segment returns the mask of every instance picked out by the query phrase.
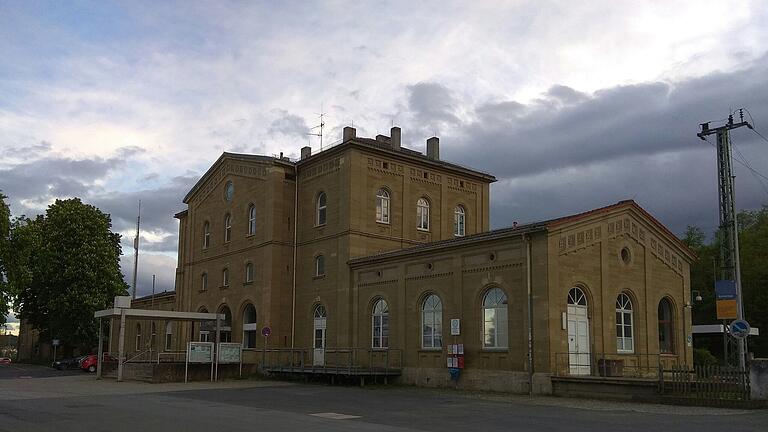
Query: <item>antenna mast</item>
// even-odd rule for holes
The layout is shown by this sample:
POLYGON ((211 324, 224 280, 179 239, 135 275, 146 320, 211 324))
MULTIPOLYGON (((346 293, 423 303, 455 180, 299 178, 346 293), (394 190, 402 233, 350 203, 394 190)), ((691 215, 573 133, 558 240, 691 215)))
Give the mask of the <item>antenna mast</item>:
MULTIPOLYGON (((319 133, 311 133, 313 132, 308 133, 308 135, 320 137, 320 149, 322 152, 323 146, 323 130, 325 125, 324 118, 324 113, 322 112, 319 115, 320 120, 320 124, 317 126, 311 128, 310 130, 312 130, 319 129, 319 133)), ((322 111, 322 107, 321 110, 322 111)))
POLYGON ((138 205, 138 214, 137 219, 136 234, 134 240, 134 263, 132 285, 132 299, 136 299, 137 281, 137 274, 139 251, 139 244, 140 224, 141 200, 139 200, 138 205))

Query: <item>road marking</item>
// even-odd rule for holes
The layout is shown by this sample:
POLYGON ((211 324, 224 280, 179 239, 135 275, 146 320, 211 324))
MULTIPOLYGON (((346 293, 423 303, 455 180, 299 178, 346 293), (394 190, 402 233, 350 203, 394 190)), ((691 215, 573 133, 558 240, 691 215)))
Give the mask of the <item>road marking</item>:
POLYGON ((309 414, 310 416, 314 416, 323 418, 339 420, 353 419, 357 418, 361 418, 361 416, 350 415, 330 412, 320 413, 309 414))

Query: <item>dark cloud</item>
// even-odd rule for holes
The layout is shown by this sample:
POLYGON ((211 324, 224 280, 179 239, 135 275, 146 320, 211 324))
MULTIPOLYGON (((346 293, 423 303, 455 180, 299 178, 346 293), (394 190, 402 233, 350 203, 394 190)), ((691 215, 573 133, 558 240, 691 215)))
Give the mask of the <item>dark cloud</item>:
MULTIPOLYGON (((137 276, 137 297, 148 295, 152 293, 152 275, 156 275, 155 284, 155 293, 166 291, 173 291, 175 286, 175 273, 176 259, 166 255, 146 253, 141 252, 139 256, 139 262, 137 276)), ((125 253, 121 258, 120 262, 125 281, 131 286, 132 281, 134 257, 132 250, 130 253, 125 253)))
POLYGON ((408 100, 408 109, 413 116, 417 124, 422 128, 429 130, 439 128, 441 124, 448 123, 453 124, 459 122, 455 113, 458 107, 458 100, 447 87, 437 83, 422 82, 407 87, 409 93, 408 100))
POLYGON ((277 112, 278 118, 272 121, 268 129, 269 134, 282 134, 288 136, 306 137, 310 130, 305 121, 302 117, 290 113, 284 110, 278 110, 277 112))
MULTIPOLYGON (((730 73, 717 73, 676 83, 655 82, 609 88, 587 95, 563 86, 554 86, 540 98, 525 104, 514 101, 487 103, 475 106, 473 120, 456 126, 461 135, 442 137, 441 157, 495 174, 500 180, 492 189, 492 226, 499 227, 518 221, 538 220, 584 210, 634 197, 676 232, 681 233, 687 224, 697 224, 711 231, 717 226, 717 185, 714 148, 696 137, 701 122, 726 117, 730 108, 748 107, 758 127, 768 132, 768 56, 744 69, 730 73)), ((733 133, 734 141, 754 168, 768 176, 768 145, 745 128, 733 133)), ((750 172, 736 164, 738 207, 755 208, 768 201, 768 194, 750 172)))

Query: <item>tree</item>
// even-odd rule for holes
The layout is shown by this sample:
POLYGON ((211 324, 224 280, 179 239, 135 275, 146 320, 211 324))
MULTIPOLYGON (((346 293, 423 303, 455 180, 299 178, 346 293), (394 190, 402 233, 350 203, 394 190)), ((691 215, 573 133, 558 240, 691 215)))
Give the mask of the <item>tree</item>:
POLYGON ((32 221, 26 220, 15 228, 14 239, 28 247, 24 250, 26 262, 19 263, 19 309, 24 318, 41 332, 41 336, 46 339, 57 338, 70 347, 79 346, 85 348, 93 346, 97 333, 97 326, 93 315, 95 311, 108 307, 115 295, 124 295, 128 289, 119 269, 119 257, 121 253, 120 235, 111 232, 111 217, 95 207, 85 204, 76 199, 58 200, 47 209, 45 216, 32 221), (24 266, 29 270, 28 274, 23 273, 24 266))
POLYGON ((6 324, 6 316, 10 310, 10 305, 12 301, 12 295, 8 281, 7 270, 6 271, 7 262, 10 256, 9 240, 10 230, 10 210, 5 201, 6 196, 0 193, 0 325, 6 324))

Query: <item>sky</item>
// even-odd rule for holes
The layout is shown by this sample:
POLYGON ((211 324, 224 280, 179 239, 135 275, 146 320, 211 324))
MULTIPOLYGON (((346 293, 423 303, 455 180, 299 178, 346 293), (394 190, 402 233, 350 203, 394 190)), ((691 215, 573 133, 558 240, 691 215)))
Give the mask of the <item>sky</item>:
MULTIPOLYGON (((139 199, 143 203, 138 295, 151 293, 151 274, 157 274, 156 292, 173 289, 178 225, 172 214, 184 209, 183 196, 223 151, 298 157, 302 145, 320 151, 319 138, 307 135, 325 113, 324 144, 339 141, 343 126, 354 125, 359 136, 374 136, 396 125, 403 129, 403 145, 423 152, 430 135, 441 137, 441 158, 495 174, 499 180, 491 188, 491 226, 495 228, 574 213, 632 198, 679 235, 691 224, 711 233, 718 225, 716 162, 713 144, 696 138, 700 122, 725 119, 731 111, 744 106, 757 131, 768 137, 768 1, 625 1, 321 2, 192 1, 174 2, 52 2, 0 0, 0 185, 15 216, 40 214, 57 198, 78 197, 112 215, 113 229, 123 235, 123 274, 131 275, 133 234, 139 199)), ((768 142, 745 128, 732 132, 740 162, 736 164, 737 208, 755 210, 768 202, 768 171, 768 142)))

